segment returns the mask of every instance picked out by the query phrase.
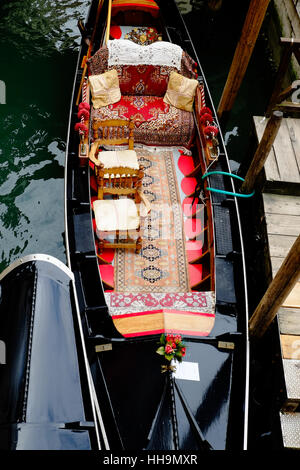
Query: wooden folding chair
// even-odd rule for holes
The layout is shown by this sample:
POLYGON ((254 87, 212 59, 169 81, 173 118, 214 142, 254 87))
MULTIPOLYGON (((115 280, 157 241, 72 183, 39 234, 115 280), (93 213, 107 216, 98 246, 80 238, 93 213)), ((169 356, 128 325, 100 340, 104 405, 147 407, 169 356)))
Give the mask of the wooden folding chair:
POLYGON ((101 163, 98 169, 97 183, 98 185, 98 198, 93 204, 93 209, 95 214, 96 230, 99 239, 98 246, 100 255, 105 248, 118 248, 135 249, 136 253, 140 252, 142 245, 142 238, 140 233, 141 217, 146 215, 151 209, 149 201, 145 197, 141 189, 144 173, 142 167, 137 170, 124 167, 106 168, 101 163), (143 215, 141 212, 141 207, 145 208, 143 215), (106 240, 112 236, 114 240, 106 240), (105 199, 104 196, 110 197, 105 199))
POLYGON ((129 149, 132 150, 134 146, 134 121, 131 119, 127 120, 121 119, 113 119, 111 120, 94 120, 92 125, 93 129, 93 138, 97 141, 99 146, 104 145, 112 146, 116 146, 124 144, 127 144, 129 149))
POLYGON ((120 183, 125 184, 125 180, 120 179, 122 174, 124 176, 124 168, 126 168, 127 174, 131 176, 133 183, 137 182, 139 175, 143 178, 143 174, 138 173, 143 170, 139 165, 137 156, 135 150, 107 151, 99 151, 99 145, 97 140, 92 145, 89 154, 89 158, 93 165, 96 181, 98 194, 98 198, 102 200, 104 193, 112 194, 115 192, 113 188, 117 188, 120 184, 120 183), (106 188, 110 188, 107 192, 106 188))

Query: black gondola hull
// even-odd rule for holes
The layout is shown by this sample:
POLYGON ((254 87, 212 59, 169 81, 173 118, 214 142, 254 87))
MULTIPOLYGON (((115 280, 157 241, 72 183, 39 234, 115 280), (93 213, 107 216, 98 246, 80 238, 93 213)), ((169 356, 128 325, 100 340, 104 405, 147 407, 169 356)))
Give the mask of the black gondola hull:
POLYGON ((91 405, 84 404, 83 389, 87 386, 78 339, 77 317, 75 313, 76 307, 72 290, 72 274, 64 265, 54 258, 42 255, 33 255, 17 261, 1 274, 0 283, 0 338, 5 351, 0 370, 0 449, 37 450, 90 449, 95 438, 94 422, 87 423, 91 405), (79 423, 86 423, 86 429, 79 423))

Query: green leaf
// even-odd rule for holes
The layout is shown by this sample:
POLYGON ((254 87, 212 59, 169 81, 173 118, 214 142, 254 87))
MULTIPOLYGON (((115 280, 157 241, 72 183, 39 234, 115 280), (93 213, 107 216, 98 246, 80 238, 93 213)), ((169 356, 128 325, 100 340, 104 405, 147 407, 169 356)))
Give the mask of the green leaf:
POLYGON ((160 342, 161 344, 165 344, 165 336, 163 333, 160 337, 160 342))
POLYGON ((164 355, 165 350, 163 346, 159 347, 156 351, 156 353, 158 353, 160 355, 164 355))
POLYGON ((173 355, 167 355, 166 353, 165 358, 170 361, 173 359, 173 355))

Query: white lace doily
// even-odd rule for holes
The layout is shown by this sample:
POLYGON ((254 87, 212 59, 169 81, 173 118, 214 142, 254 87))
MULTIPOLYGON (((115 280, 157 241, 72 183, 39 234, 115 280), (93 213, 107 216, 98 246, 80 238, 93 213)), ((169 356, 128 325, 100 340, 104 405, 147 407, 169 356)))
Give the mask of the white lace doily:
POLYGON ((174 67, 179 71, 181 67, 182 53, 182 48, 175 44, 163 41, 159 41, 146 46, 142 46, 126 39, 120 39, 118 40, 109 40, 107 43, 109 53, 108 58, 108 66, 127 65, 153 65, 174 67))

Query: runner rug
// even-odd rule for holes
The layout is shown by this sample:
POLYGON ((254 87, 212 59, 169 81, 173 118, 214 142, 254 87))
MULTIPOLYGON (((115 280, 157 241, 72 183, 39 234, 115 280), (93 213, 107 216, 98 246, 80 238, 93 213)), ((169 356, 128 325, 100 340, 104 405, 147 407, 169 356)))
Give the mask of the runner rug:
POLYGON ((119 332, 125 337, 129 337, 168 333, 197 336, 205 336, 209 335, 213 328, 215 321, 214 307, 215 303, 213 292, 192 292, 188 293, 164 294, 158 293, 154 294, 110 293, 105 294, 107 304, 114 323, 119 332))
POLYGON ((187 260, 186 256, 183 221, 178 185, 172 151, 159 151, 155 152, 142 149, 136 149, 139 161, 144 166, 143 191, 151 204, 151 211, 147 217, 142 219, 141 229, 141 235, 143 239, 142 250, 138 255, 131 250, 116 250, 115 261, 115 292, 130 292, 134 293, 141 292, 149 293, 162 292, 168 293, 177 292, 190 292, 187 260))

